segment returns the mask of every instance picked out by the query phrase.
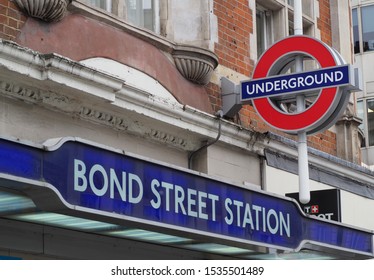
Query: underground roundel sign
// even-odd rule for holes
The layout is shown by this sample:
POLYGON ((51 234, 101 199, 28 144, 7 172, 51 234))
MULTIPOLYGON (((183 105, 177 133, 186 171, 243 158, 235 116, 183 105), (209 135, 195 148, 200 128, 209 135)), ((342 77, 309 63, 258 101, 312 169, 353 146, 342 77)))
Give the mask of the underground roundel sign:
POLYGON ((340 54, 330 47, 322 42, 313 38, 305 36, 290 36, 276 43, 267 50, 258 61, 254 71, 252 80, 241 82, 241 102, 245 104, 251 101, 258 113, 268 124, 277 129, 293 134, 303 131, 309 134, 324 130, 334 124, 345 109, 349 99, 349 89, 351 85, 351 67, 345 64, 340 54), (287 110, 284 105, 295 99, 298 94, 305 95, 307 105, 303 111, 287 110), (295 73, 292 68, 297 57, 301 57, 303 62, 303 69, 312 69, 295 73))

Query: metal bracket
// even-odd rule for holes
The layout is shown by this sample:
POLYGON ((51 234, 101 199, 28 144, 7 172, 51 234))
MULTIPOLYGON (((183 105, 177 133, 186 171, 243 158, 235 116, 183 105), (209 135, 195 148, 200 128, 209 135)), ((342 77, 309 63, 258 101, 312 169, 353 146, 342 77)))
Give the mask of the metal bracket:
POLYGON ((222 103, 222 107, 223 115, 229 118, 233 118, 240 110, 242 106, 240 99, 240 85, 235 83, 228 79, 222 76, 221 81, 221 87, 222 103))

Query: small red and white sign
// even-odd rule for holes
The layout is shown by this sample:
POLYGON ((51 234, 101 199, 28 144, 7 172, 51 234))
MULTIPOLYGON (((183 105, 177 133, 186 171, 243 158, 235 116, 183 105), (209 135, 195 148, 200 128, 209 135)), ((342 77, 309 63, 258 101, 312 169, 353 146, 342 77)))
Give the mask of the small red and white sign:
POLYGON ((319 212, 319 206, 317 205, 312 205, 311 208, 311 213, 314 214, 318 214, 319 212))

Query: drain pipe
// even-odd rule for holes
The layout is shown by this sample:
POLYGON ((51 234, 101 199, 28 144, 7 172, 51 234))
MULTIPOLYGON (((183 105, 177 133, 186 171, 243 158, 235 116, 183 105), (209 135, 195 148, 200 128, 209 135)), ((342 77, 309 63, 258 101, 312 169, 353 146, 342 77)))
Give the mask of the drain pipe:
POLYGON ((214 144, 220 139, 221 133, 221 120, 223 116, 223 112, 224 111, 220 110, 214 115, 216 115, 218 119, 218 123, 219 127, 218 128, 218 132, 217 137, 213 141, 209 143, 209 142, 196 150, 190 153, 188 159, 188 168, 191 169, 192 167, 192 162, 193 158, 195 155, 196 154, 202 150, 214 144))

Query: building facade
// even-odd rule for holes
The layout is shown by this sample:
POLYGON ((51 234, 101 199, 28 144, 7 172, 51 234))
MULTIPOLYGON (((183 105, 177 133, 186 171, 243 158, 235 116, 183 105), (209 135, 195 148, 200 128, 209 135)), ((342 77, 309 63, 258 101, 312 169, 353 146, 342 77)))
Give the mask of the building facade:
POLYGON ((354 50, 356 62, 362 70, 364 83, 363 86, 363 91, 358 94, 358 100, 357 104, 359 116, 364 120, 360 127, 362 129, 364 140, 362 144, 362 148, 363 162, 371 168, 373 164, 372 155, 373 137, 372 130, 373 122, 371 113, 373 100, 372 99, 372 89, 373 73, 371 65, 373 48, 372 44, 373 36, 373 28, 370 19, 369 19, 374 7, 372 1, 353 1, 353 13, 352 13, 354 37, 354 50))
MULTIPOLYGON (((223 97, 222 80, 227 79, 236 85, 252 76, 256 63, 265 50, 275 42, 294 34, 294 2, 289 0, 238 1, 208 0, 131 0, 75 1, 1 0, 0 5, 0 72, 0 132, 4 151, 1 159, 0 202, 0 255, 32 259, 119 259, 206 258, 210 259, 317 258, 372 258, 374 221, 369 217, 374 208, 374 173, 361 165, 362 160, 371 166, 369 148, 361 150, 361 145, 370 146, 370 123, 364 120, 368 134, 363 138, 359 127, 362 123, 356 114, 356 98, 359 98, 358 108, 370 108, 370 81, 364 88, 364 93, 352 94, 346 112, 331 129, 308 137, 311 191, 337 190, 336 202, 339 209, 339 223, 326 221, 336 214, 312 212, 328 225, 369 235, 371 250, 364 252, 335 245, 323 246, 320 241, 310 242, 303 241, 294 248, 262 241, 244 242, 240 237, 226 238, 210 223, 204 234, 196 221, 187 227, 176 223, 169 226, 163 222, 147 223, 142 215, 124 218, 112 209, 112 214, 101 214, 100 203, 88 202, 88 212, 66 200, 62 191, 48 181, 48 177, 56 176, 64 167, 47 158, 70 140, 83 149, 66 151, 73 158, 74 190, 84 192, 89 184, 96 196, 119 197, 136 205, 143 191, 142 182, 152 175, 144 171, 118 173, 114 167, 106 169, 103 158, 112 158, 112 152, 164 167, 151 167, 152 174, 172 168, 170 178, 179 177, 173 171, 224 184, 222 193, 230 198, 230 188, 268 195, 283 204, 291 202, 284 195, 298 192, 296 137, 273 129, 262 120, 251 105, 234 104, 238 109, 232 114, 222 110, 227 104, 223 97), (37 181, 24 160, 30 151, 42 164, 33 171, 43 170, 37 181), (101 149, 100 155, 86 158, 97 162, 90 167, 82 160, 90 153, 85 149, 101 149)), ((337 50, 349 64, 361 63, 364 70, 369 60, 359 58, 369 54, 365 49, 367 35, 370 49, 370 26, 357 24, 371 6, 349 1, 308 0, 303 2, 303 34, 316 38, 337 50), (361 35, 357 48, 352 39, 357 37, 357 29, 361 35)), ((204 189, 182 189, 181 185, 152 180, 153 208, 161 207, 161 197, 176 196, 165 207, 167 213, 173 205, 178 216, 170 218, 181 220, 180 215, 214 221, 219 220, 212 211, 209 217, 207 204, 213 209, 220 197, 204 189), (163 193, 155 191, 158 187, 163 189, 163 193)), ((224 202, 231 215, 226 216, 226 224, 235 223, 234 214, 247 207, 238 198, 224 202)), ((268 213, 266 227, 275 233, 284 220, 284 233, 289 234, 286 219, 268 213)), ((273 105, 288 113, 294 113, 295 100, 282 100, 273 105)), ((261 226, 245 220, 254 230, 261 226)), ((58 185, 65 178, 52 179, 58 185)), ((364 71, 365 81, 371 71, 364 71)), ((311 98, 306 106, 314 105, 311 98)), ((306 67, 315 65, 308 61, 306 67)))

